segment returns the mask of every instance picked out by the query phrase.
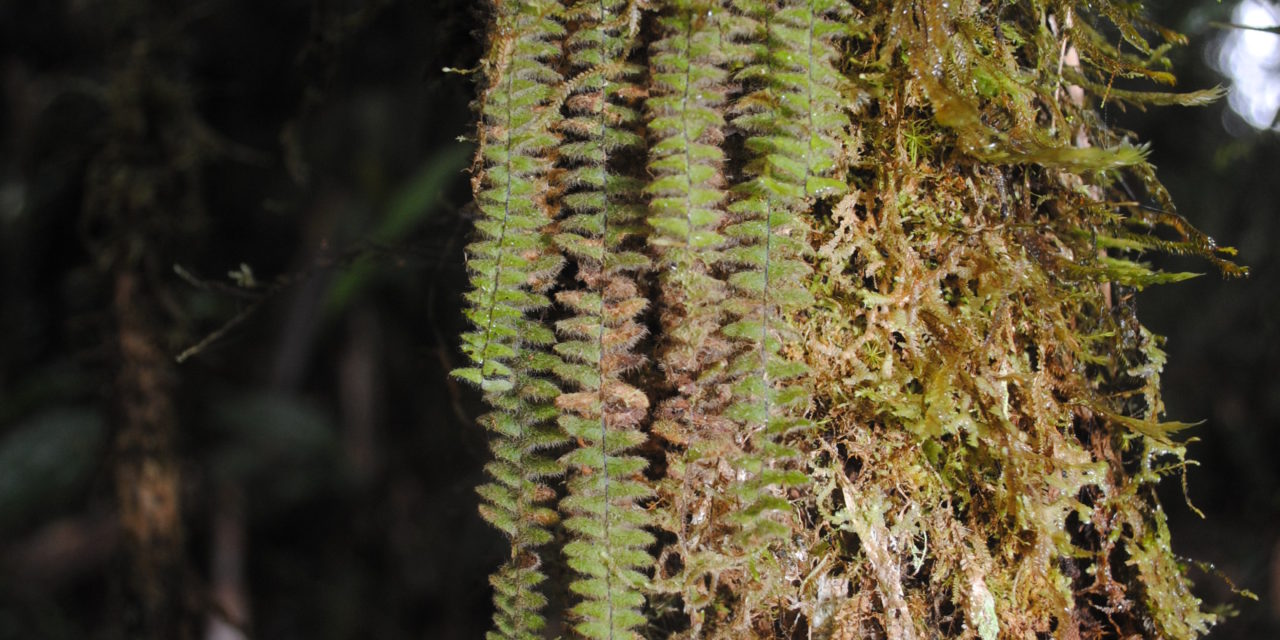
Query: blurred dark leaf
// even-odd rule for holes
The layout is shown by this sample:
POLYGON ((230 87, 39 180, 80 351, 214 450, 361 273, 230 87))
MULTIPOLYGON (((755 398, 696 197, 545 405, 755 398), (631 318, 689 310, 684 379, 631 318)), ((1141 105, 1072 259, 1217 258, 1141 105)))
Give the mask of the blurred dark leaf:
POLYGON ((38 413, 15 427, 0 440, 0 534, 8 534, 70 506, 82 493, 102 455, 105 438, 105 425, 100 415, 86 408, 55 408, 38 413))

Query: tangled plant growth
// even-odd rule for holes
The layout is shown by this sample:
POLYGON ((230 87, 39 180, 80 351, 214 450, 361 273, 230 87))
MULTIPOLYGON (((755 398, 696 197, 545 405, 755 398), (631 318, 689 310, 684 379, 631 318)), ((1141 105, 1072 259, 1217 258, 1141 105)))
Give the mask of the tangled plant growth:
POLYGON ((482 421, 493 435, 482 514, 511 540, 510 559, 495 573, 495 638, 533 638, 570 632, 588 638, 685 637, 925 638, 930 637, 1198 637, 1216 620, 1191 593, 1152 488, 1185 465, 1180 423, 1161 422, 1161 344, 1135 318, 1133 290, 1188 278, 1140 263, 1145 252, 1198 255, 1231 276, 1242 273, 1224 250, 1179 218, 1140 148, 1100 118, 1098 105, 1201 104, 1217 92, 1165 93, 1130 86, 1172 83, 1164 53, 1182 38, 1145 20, 1133 3, 789 0, 519 1, 494 3, 482 76, 474 185, 481 216, 469 255, 472 284, 464 349, 473 364, 454 374, 479 386, 492 410, 482 421))

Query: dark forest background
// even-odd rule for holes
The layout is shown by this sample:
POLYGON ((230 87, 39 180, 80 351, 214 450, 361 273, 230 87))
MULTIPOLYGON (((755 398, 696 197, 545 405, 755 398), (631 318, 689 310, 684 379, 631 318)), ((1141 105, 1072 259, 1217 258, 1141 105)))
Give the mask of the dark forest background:
MULTIPOLYGON (((468 176, 472 78, 464 73, 480 56, 477 3, 392 0, 48 0, 0 0, 0 638, 120 638, 131 614, 113 505, 115 468, 128 460, 114 433, 129 405, 121 396, 121 328, 133 322, 161 348, 156 382, 171 398, 173 464, 180 473, 182 602, 208 638, 479 638, 489 622, 488 572, 501 560, 504 544, 476 515, 474 490, 487 455, 476 393, 451 381, 465 277, 462 251, 470 232, 468 176)), ((1184 216, 1223 244, 1238 247, 1253 276, 1237 282, 1206 277, 1141 293, 1138 312, 1152 330, 1168 337, 1165 393, 1170 419, 1206 422, 1194 431, 1188 489, 1204 520, 1188 507, 1176 479, 1162 488, 1178 554, 1216 567, 1191 565, 1199 592, 1213 605, 1238 612, 1210 638, 1280 638, 1280 388, 1279 141, 1275 132, 1254 132, 1223 103, 1206 108, 1106 113, 1110 121, 1151 143, 1153 160, 1184 216), (1230 583, 1258 594, 1257 602, 1232 595, 1230 583)), ((1152 2, 1156 19, 1189 35, 1192 43, 1178 52, 1180 88, 1229 83, 1205 63, 1232 2, 1152 2)), ((1211 272, 1207 265, 1166 258, 1173 266, 1211 272)))

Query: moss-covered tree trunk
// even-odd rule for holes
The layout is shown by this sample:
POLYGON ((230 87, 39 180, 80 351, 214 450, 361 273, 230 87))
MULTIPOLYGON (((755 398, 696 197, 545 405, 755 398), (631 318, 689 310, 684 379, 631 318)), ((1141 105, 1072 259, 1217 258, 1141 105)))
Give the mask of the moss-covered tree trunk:
POLYGON ((110 463, 121 546, 114 565, 113 596, 118 598, 119 627, 106 632, 127 638, 177 640, 194 637, 198 603, 188 575, 183 517, 183 482, 178 447, 177 377, 170 354, 173 348, 171 300, 166 307, 165 279, 171 271, 173 246, 199 215, 200 190, 199 165, 210 139, 194 114, 191 97, 179 74, 183 43, 175 13, 165 3, 123 0, 101 7, 109 70, 102 89, 106 109, 100 147, 87 172, 82 225, 109 294, 103 341, 110 362, 106 401, 112 432, 110 463))
POLYGON ((511 560, 495 575, 495 638, 532 638, 565 632, 591 638, 680 637, 936 638, 1198 637, 1216 620, 1190 592, 1153 489, 1160 477, 1182 468, 1181 423, 1162 422, 1160 340, 1137 322, 1133 291, 1191 275, 1156 271, 1138 260, 1149 251, 1196 254, 1231 275, 1240 272, 1213 243, 1179 217, 1138 143, 1099 116, 1103 103, 1199 105, 1216 92, 1158 93, 1152 87, 1171 83, 1163 53, 1182 37, 1149 23, 1132 3, 785 0, 674 0, 659 2, 516 0, 494 2, 482 73, 475 183, 481 216, 469 255, 474 287, 464 348, 474 364, 455 373, 486 393, 494 455, 482 513, 512 540, 511 560), (545 611, 548 565, 562 562, 573 576, 569 611, 545 611))

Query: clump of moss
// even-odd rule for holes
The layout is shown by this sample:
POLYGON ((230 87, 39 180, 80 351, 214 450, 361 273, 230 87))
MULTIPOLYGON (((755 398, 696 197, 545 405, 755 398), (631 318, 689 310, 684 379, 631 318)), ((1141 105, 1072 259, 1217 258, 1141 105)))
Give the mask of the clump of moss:
POLYGON ((1244 272, 1177 215, 1139 147, 1101 121, 1094 109, 1103 101, 1198 104, 1214 93, 1154 94, 1109 89, 1122 77, 1168 81, 1163 53, 1181 37, 1150 25, 1127 5, 1095 2, 1092 13, 1067 3, 916 2, 866 7, 861 37, 851 44, 849 75, 859 79, 854 125, 861 143, 849 155, 852 191, 820 218, 816 277, 821 304, 799 320, 809 338, 802 348, 814 374, 823 433, 810 442, 814 521, 797 574, 804 576, 800 601, 811 628, 831 637, 1197 637, 1217 620, 1190 591, 1152 486, 1185 464, 1185 449, 1172 436, 1186 424, 1161 421, 1159 374, 1164 361, 1158 339, 1137 322, 1133 290, 1193 276, 1157 271, 1137 260, 1146 251, 1199 254, 1232 276, 1244 272))

